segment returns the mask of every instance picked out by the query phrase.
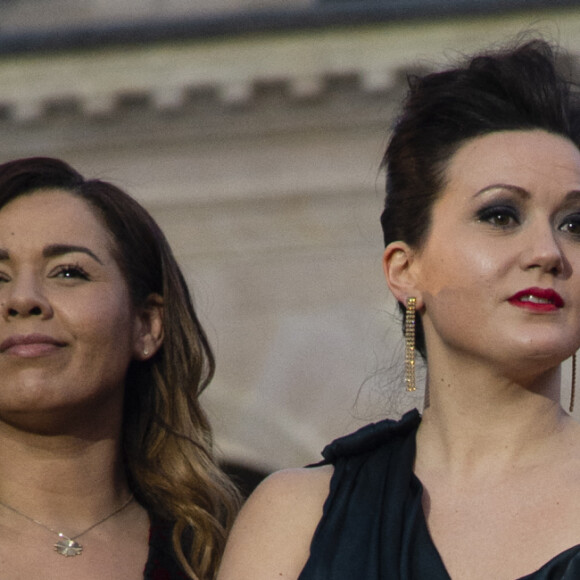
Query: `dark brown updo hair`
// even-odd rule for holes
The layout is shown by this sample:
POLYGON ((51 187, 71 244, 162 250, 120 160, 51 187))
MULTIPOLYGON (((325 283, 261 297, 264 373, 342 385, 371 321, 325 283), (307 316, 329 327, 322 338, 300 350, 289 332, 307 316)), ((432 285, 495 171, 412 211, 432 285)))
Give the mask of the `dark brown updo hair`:
MULTIPOLYGON (((580 100, 570 81, 570 74, 563 71, 563 59, 558 59, 552 46, 543 40, 536 39, 514 47, 471 57, 463 66, 423 76, 409 78, 409 90, 400 116, 396 122, 382 164, 386 171, 386 202, 381 218, 385 246, 394 241, 403 241, 415 248, 420 248, 429 234, 432 208, 445 186, 446 169, 451 158, 467 140, 497 131, 541 129, 567 138, 579 147, 580 140, 580 100)), ((416 322, 416 349, 426 358, 423 327, 419 315, 416 322)), ((404 305, 398 305, 404 314, 404 305)))

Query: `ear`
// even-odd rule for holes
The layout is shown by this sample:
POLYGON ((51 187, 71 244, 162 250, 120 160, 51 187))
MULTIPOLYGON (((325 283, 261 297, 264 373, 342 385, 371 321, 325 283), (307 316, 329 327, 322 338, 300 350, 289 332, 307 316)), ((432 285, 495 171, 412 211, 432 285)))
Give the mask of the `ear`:
POLYGON ((396 241, 389 244, 386 248, 383 255, 383 267, 386 280, 390 290, 399 303, 405 304, 408 297, 415 297, 417 302, 417 309, 422 308, 422 299, 420 291, 416 282, 414 265, 416 256, 416 252, 407 243, 400 241, 396 241))
POLYGON ((136 316, 136 331, 134 345, 134 359, 142 361, 147 360, 154 356, 162 344, 164 331, 163 326, 163 298, 157 294, 151 294, 139 309, 136 316))

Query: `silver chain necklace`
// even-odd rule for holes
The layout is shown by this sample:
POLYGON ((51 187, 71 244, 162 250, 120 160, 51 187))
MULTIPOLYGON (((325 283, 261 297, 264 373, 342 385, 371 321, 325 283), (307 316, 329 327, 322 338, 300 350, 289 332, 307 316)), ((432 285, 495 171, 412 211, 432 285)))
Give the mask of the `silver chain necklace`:
POLYGON ((44 528, 49 531, 58 535, 60 540, 54 544, 55 551, 60 554, 66 557, 81 555, 84 546, 76 541, 76 540, 96 527, 100 525, 123 510, 135 499, 132 493, 127 500, 120 506, 106 516, 90 526, 80 533, 70 537, 23 513, 11 506, 0 501, 0 505, 35 524, 44 528))

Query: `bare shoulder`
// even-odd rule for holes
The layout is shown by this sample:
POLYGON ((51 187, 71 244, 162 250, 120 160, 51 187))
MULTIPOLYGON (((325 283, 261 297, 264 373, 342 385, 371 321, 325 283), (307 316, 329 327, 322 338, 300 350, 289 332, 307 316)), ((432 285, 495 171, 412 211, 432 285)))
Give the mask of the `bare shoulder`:
POLYGON ((311 540, 322 514, 323 506, 328 493, 333 470, 330 465, 316 468, 292 469, 276 472, 261 483, 244 505, 232 530, 217 580, 269 580, 275 578, 294 580, 298 577, 308 558, 311 540))

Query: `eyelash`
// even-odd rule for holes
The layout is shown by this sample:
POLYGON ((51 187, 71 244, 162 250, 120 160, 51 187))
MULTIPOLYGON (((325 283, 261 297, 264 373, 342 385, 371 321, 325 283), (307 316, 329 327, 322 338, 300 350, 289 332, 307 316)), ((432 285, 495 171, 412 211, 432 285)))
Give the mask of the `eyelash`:
POLYGON ((50 277, 56 278, 71 279, 75 279, 90 280, 89 274, 78 264, 67 264, 59 266, 51 273, 50 277))

